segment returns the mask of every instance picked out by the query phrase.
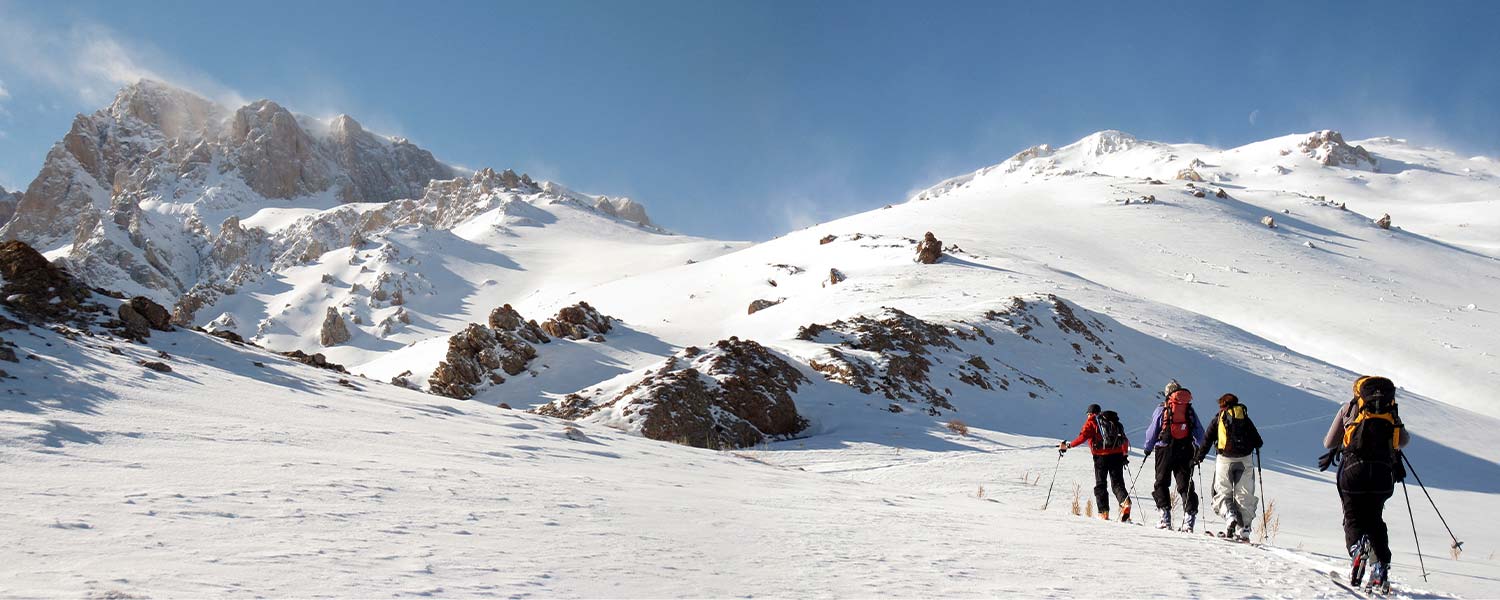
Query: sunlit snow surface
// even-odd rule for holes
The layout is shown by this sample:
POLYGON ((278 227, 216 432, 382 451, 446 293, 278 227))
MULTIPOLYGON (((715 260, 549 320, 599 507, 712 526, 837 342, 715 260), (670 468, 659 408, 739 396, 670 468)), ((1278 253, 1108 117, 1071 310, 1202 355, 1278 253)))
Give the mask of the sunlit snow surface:
MULTIPOLYGON (((1465 547, 1458 559, 1420 489, 1410 490, 1430 581, 1422 582, 1400 492, 1387 506, 1398 596, 1491 598, 1500 588, 1494 507, 1500 506, 1500 452, 1495 445, 1500 266, 1491 255, 1496 238, 1495 164, 1383 140, 1359 142, 1378 157, 1381 172, 1322 166, 1296 151, 1299 135, 1231 150, 1141 142, 1100 134, 1048 154, 952 181, 912 201, 803 230, 737 251, 704 239, 663 245, 567 214, 513 242, 483 220, 447 232, 391 237, 420 262, 408 266, 445 285, 496 280, 494 294, 465 289, 460 303, 391 348, 356 345, 348 360, 370 380, 317 370, 188 331, 153 334, 150 348, 96 337, 71 341, 44 329, 7 333, 20 355, 0 396, 0 595, 77 597, 113 593, 155 597, 249 596, 710 596, 1347 597, 1325 572, 1344 569, 1338 502, 1330 474, 1315 471, 1323 431, 1358 373, 1385 373, 1402 386, 1402 415, 1416 438, 1409 455, 1465 547), (1281 521, 1267 549, 1072 516, 1073 498, 1090 499, 1091 465, 1082 449, 1062 457, 1048 511, 1041 510, 1057 459, 1055 441, 1076 434, 1084 406, 1095 401, 1121 413, 1137 446, 1160 385, 1173 376, 1195 391, 1202 414, 1223 391, 1241 396, 1266 438, 1264 488, 1281 521), (1105 384, 1070 364, 1028 363, 1014 339, 964 345, 963 350, 1026 365, 1055 390, 1037 399, 945 381, 955 412, 890 414, 887 400, 826 381, 804 364, 818 348, 795 337, 799 327, 893 307, 935 322, 973 321, 1019 297, 1055 294, 1105 322, 1103 335, 1144 389, 1105 384), (592 423, 572 424, 515 411, 585 388, 614 385, 682 345, 706 345, 731 335, 758 340, 790 359, 813 381, 794 397, 812 426, 803 438, 738 452, 712 452, 655 442, 592 423), (382 384, 397 369, 436 364, 448 333, 507 301, 538 319, 581 299, 624 321, 605 341, 545 345, 528 372, 462 403, 382 384), (957 249, 936 265, 914 264, 912 243, 928 230, 957 249), (1208 193, 1201 199, 1173 176, 1196 158, 1208 193), (161 350, 174 373, 154 373, 135 365, 161 350), (785 298, 782 303, 749 316, 751 300, 785 298), (952 417, 970 425, 967 438, 942 427, 952 417), (1370 221, 1388 211, 1397 228, 1378 230, 1370 221), (849 279, 824 286, 830 267, 849 279)), ((306 308, 325 273, 351 267, 346 248, 285 277, 257 306, 306 308)), ((1153 522, 1147 475, 1135 488, 1137 520, 1153 522)), ((1199 527, 1224 528, 1204 510, 1199 527)))

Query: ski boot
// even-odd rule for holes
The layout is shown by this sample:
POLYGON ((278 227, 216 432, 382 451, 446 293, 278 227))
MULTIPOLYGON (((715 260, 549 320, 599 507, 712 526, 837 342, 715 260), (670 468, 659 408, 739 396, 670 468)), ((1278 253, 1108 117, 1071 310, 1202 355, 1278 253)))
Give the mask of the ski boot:
POLYGON ((1121 516, 1120 521, 1126 523, 1131 522, 1131 502, 1127 500, 1121 504, 1121 516))
POLYGON ((1197 513, 1188 513, 1186 516, 1180 531, 1189 532, 1193 532, 1195 529, 1197 513))
POLYGON ((1099 511, 1099 515, 1103 520, 1108 521, 1110 520, 1110 515, 1109 511, 1105 510, 1106 511, 1099 511))
POLYGON ((1230 521, 1225 531, 1218 536, 1225 539, 1237 539, 1237 532, 1238 526, 1236 522, 1230 521))
POLYGON ((1159 529, 1171 529, 1171 513, 1170 509, 1161 510, 1161 518, 1156 528, 1159 529))
POLYGON ((1360 587, 1367 567, 1370 559, 1369 544, 1367 537, 1361 537, 1360 540, 1350 547, 1349 552, 1352 559, 1352 565, 1349 583, 1351 587, 1360 587))
POLYGON ((1249 543, 1252 528, 1252 524, 1246 524, 1239 527, 1236 539, 1241 542, 1249 543))
POLYGON ((1388 570, 1385 564, 1376 560, 1369 563, 1369 575, 1365 589, 1368 592, 1383 594, 1388 594, 1390 591, 1390 584, 1388 578, 1388 570))

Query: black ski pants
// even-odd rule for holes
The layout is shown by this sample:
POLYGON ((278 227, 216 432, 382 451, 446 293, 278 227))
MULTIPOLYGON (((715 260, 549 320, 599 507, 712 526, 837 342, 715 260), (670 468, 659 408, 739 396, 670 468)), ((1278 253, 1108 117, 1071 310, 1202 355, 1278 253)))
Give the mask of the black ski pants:
POLYGON ((1107 488, 1112 484, 1112 490, 1116 498, 1122 505, 1128 498, 1128 493, 1124 480, 1124 469, 1126 462, 1126 455, 1122 454, 1100 455, 1093 455, 1095 480, 1094 495, 1098 509, 1102 512, 1109 511, 1109 496, 1107 488))
POLYGON ((1193 459, 1196 452, 1191 438, 1173 439, 1166 446, 1155 450, 1155 483, 1153 489, 1153 499, 1158 510, 1167 510, 1173 505, 1169 488, 1171 481, 1175 477, 1178 496, 1183 499, 1186 514, 1196 515, 1199 507, 1199 499, 1192 475, 1193 459))
POLYGON ((1383 462, 1363 461, 1345 455, 1343 464, 1338 474, 1338 486, 1343 512, 1343 524, 1346 540, 1346 549, 1355 545, 1363 535, 1369 537, 1377 561, 1389 565, 1392 555, 1389 545, 1387 526, 1383 519, 1383 510, 1386 502, 1394 493, 1394 477, 1392 465, 1383 462))

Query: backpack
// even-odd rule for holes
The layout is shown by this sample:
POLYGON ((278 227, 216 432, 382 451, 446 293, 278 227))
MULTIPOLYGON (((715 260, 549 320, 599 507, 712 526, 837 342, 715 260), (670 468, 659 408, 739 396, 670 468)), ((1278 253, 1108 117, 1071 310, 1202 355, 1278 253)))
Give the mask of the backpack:
POLYGON ((1098 450, 1114 450, 1124 447, 1127 442, 1124 428, 1117 415, 1114 411, 1103 411, 1096 420, 1096 425, 1098 433, 1098 450))
POLYGON ((1191 420, 1194 414, 1191 404, 1192 396, 1190 391, 1184 388, 1173 392, 1164 403, 1162 428, 1174 440, 1189 438, 1191 434, 1191 420))
POLYGON ((1221 454, 1228 453, 1235 455, 1246 454, 1256 449, 1256 442, 1251 432, 1247 411, 1244 405, 1237 403, 1221 411, 1218 416, 1217 449, 1221 454))
POLYGON ((1344 424, 1343 447, 1346 456, 1357 460, 1390 463, 1394 462, 1399 443, 1400 432, 1403 427, 1397 413, 1394 385, 1390 380, 1382 377, 1365 376, 1356 381, 1354 387, 1355 397, 1351 402, 1350 414, 1354 417, 1344 424))

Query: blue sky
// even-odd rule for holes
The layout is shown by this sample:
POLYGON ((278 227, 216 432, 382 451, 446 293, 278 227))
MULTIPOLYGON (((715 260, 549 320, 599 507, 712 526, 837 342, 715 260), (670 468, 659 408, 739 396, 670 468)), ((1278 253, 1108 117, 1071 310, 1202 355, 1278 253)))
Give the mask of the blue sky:
POLYGON ((74 115, 104 106, 122 82, 147 74, 223 99, 271 98, 297 111, 317 115, 350 114, 373 130, 408 137, 448 162, 470 167, 511 167, 588 192, 636 197, 669 229, 724 238, 763 239, 815 222, 901 201, 918 188, 1001 160, 1034 143, 1064 144, 1099 129, 1121 129, 1149 139, 1231 146, 1288 133, 1335 127, 1352 139, 1388 134, 1473 154, 1500 155, 1500 2, 1158 2, 1146 4, 1111 2, 623 2, 115 2, 25 3, 0 0, 0 186, 24 187, 74 115))

